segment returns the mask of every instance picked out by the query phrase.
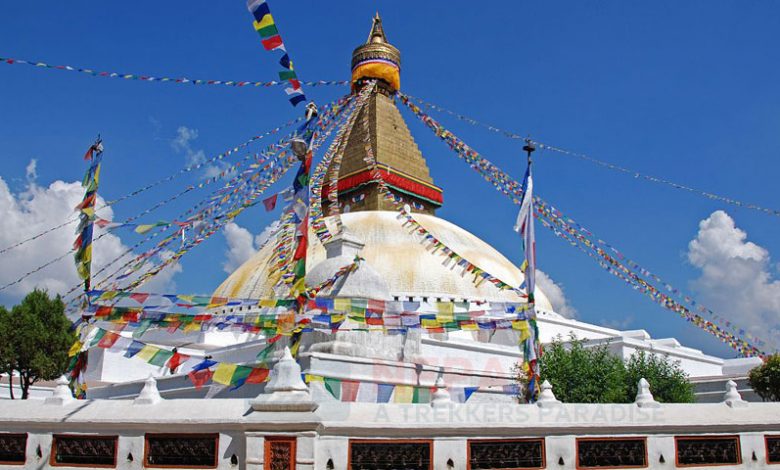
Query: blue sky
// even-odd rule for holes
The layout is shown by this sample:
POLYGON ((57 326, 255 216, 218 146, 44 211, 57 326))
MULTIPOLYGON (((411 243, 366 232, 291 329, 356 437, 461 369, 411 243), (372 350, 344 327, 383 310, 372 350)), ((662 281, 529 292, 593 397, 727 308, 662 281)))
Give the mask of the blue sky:
MULTIPOLYGON (((780 4, 769 2, 526 2, 270 1, 272 10, 300 76, 305 79, 348 79, 351 50, 366 39, 372 14, 379 9, 390 41, 402 51, 402 89, 407 93, 501 127, 636 170, 767 207, 777 208, 780 137, 780 4)), ((32 159, 37 160, 35 184, 45 188, 55 181, 77 182, 85 171, 81 154, 99 131, 107 145, 101 193, 110 200, 184 166, 187 152, 172 145, 181 126, 197 131, 190 150, 212 156, 300 114, 288 104, 281 89, 202 87, 93 78, 74 73, 0 64, 0 175, 16 198, 30 189, 25 173, 32 159)), ((0 55, 119 72, 212 79, 269 80, 276 78, 276 55, 263 51, 243 2, 171 1, 102 2, 77 0, 68 2, 6 2, 0 9, 0 55)), ((570 157, 540 151, 535 167, 537 193, 639 262, 677 286, 720 304, 708 306, 724 316, 777 326, 780 310, 749 304, 752 294, 731 303, 722 296, 740 283, 696 283, 705 268, 690 263, 687 244, 697 236, 699 222, 723 208, 749 241, 765 249, 758 275, 765 276, 768 300, 776 300, 777 257, 780 252, 780 219, 622 175, 570 157)), ((672 336, 709 352, 731 357, 731 351, 634 291, 539 226, 539 266, 561 285, 582 321, 645 329, 657 337, 672 336)), ((474 174, 408 112, 404 115, 446 199, 438 215, 472 231, 517 262, 522 257, 519 240, 511 230, 517 209, 474 174)), ((179 292, 210 292, 224 277, 225 238, 220 234, 185 257, 174 282, 179 292)), ((519 143, 447 117, 433 114, 478 151, 519 178, 524 170, 519 143)), ((121 220, 198 180, 195 175, 116 206, 114 216, 121 220)), ((256 208, 243 214, 237 222, 257 234, 273 217, 256 208)), ((308 97, 324 103, 348 91, 343 87, 307 89, 308 97)), ((197 197, 166 207, 148 220, 171 218, 197 197)), ((5 292, 0 301, 11 304, 18 296, 5 292)), ((707 268, 732 269, 709 259, 707 268)), ((125 244, 138 239, 122 233, 125 244)))

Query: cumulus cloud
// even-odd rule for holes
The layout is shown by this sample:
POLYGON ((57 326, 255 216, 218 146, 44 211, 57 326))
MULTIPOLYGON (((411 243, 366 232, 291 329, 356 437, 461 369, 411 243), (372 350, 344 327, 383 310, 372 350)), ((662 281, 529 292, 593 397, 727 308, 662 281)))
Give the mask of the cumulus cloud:
POLYGON ((733 220, 726 212, 719 210, 700 222, 697 236, 689 243, 687 256, 690 263, 701 271, 700 277, 692 282, 692 286, 701 300, 720 316, 733 319, 735 323, 747 329, 759 337, 769 341, 776 347, 780 344, 780 281, 774 277, 770 254, 766 249, 748 240, 746 232, 738 228, 733 220))
POLYGON ((577 311, 573 306, 569 304, 562 285, 557 284, 551 277, 541 270, 537 269, 536 274, 536 280, 538 288, 545 293, 552 305, 555 312, 565 317, 570 318, 576 317, 577 311))
POLYGON ((227 273, 231 273, 257 253, 270 239, 279 227, 278 221, 275 221, 268 226, 259 235, 254 236, 245 228, 240 226, 234 222, 230 222, 224 227, 223 232, 226 239, 228 248, 223 266, 223 270, 227 273))
MULTIPOLYGON (((4 253, 0 255, 0 284, 4 285, 20 278, 25 274, 53 259, 62 256, 72 248, 77 224, 73 208, 81 201, 84 191, 79 182, 55 181, 46 187, 38 185, 32 180, 23 192, 13 193, 4 179, 0 178, 0 248, 5 248, 68 220, 73 220, 68 225, 4 253)), ((1 292, 2 300, 7 303, 14 302, 36 287, 48 289, 52 293, 65 293, 72 287, 80 283, 71 253, 59 261, 1 292)), ((102 237, 93 244, 93 273, 129 249, 115 233, 108 233, 96 226, 94 237, 102 237)), ((176 266, 162 272, 154 282, 157 288, 171 287, 172 278, 182 267, 176 266)), ((104 208, 99 213, 103 218, 113 219, 112 208, 104 208)), ((35 163, 27 166, 28 177, 35 172, 35 163)), ((97 206, 103 205, 103 200, 99 198, 97 206)))

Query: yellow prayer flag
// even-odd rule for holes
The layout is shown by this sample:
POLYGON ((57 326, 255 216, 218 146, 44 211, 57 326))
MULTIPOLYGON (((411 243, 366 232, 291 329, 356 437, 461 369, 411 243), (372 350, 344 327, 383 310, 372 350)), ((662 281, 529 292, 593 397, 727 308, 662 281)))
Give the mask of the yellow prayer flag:
POLYGON ((145 345, 134 357, 141 359, 147 362, 159 351, 159 348, 149 345, 145 345))
POLYGON ((190 332, 199 331, 201 327, 200 323, 195 322, 191 322, 186 325, 184 329, 184 332, 190 332))
POLYGON ((306 383, 319 382, 323 382, 324 384, 324 377, 322 376, 313 375, 309 374, 305 374, 305 379, 306 383))
POLYGON ((256 30, 259 30, 265 27, 275 24, 273 18, 271 14, 266 14, 262 19, 260 22, 254 21, 254 26, 256 30))
POLYGON ((260 307, 275 307, 276 305, 276 300, 274 299, 261 299, 259 303, 260 307))
POLYGON ((461 322, 460 325, 461 330, 466 331, 475 331, 479 329, 477 324, 474 322, 461 322))
POLYGON ((336 298, 334 301, 334 310, 341 312, 349 312, 351 309, 351 299, 336 298))
POLYGON ((421 326, 424 328, 437 328, 441 326, 441 324, 438 320, 432 319, 422 319, 421 322, 421 326))
POLYGON ((395 388, 394 399, 392 400, 396 403, 412 403, 413 396, 414 392, 414 387, 406 385, 397 385, 395 388))
POLYGON ((81 350, 81 349, 83 345, 82 341, 76 340, 69 350, 68 355, 70 357, 77 355, 81 350))
POLYGON ((212 380, 213 382, 218 383, 225 385, 230 385, 232 377, 238 365, 234 363, 225 363, 223 362, 218 365, 213 375, 212 380))

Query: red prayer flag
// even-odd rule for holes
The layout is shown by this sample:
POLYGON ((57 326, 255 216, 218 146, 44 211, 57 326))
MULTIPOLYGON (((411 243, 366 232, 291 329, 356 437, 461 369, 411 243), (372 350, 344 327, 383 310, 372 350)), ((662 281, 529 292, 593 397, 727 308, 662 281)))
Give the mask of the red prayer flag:
POLYGON ((355 402, 359 388, 360 382, 355 381, 351 381, 343 380, 341 386, 342 384, 341 397, 341 401, 346 402, 355 402))
POLYGON ((188 374, 188 376, 197 389, 201 388, 204 385, 211 380, 213 373, 210 369, 205 369, 197 371, 193 371, 188 374))
POLYGON ((264 206, 266 211, 273 211, 276 206, 278 195, 279 194, 274 194, 274 195, 270 197, 263 200, 262 202, 264 206))
POLYGON ((172 374, 176 372, 174 371, 184 362, 188 360, 191 357, 177 352, 169 359, 168 366, 172 374))
POLYGON ((98 347, 103 348, 109 348, 114 345, 120 336, 116 333, 112 332, 106 332, 103 336, 98 343, 98 347))
POLYGON ((269 370, 262 368, 253 368, 249 375, 246 379, 245 383, 252 383, 256 384, 265 382, 269 374, 269 370))
POLYGON ((283 45, 282 39, 280 35, 276 35, 270 37, 266 39, 262 39, 261 41, 265 50, 273 50, 283 45))
POLYGON ((146 301, 150 294, 146 293, 132 293, 134 294, 130 294, 130 298, 134 300, 140 304, 142 304, 146 301))

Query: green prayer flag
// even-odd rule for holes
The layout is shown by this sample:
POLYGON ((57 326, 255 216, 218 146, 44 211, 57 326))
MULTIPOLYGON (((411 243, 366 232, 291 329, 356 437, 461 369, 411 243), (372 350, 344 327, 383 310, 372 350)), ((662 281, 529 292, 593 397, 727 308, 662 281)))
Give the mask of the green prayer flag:
POLYGON ((153 365, 161 367, 164 366, 167 361, 173 356, 173 352, 165 349, 161 349, 156 352, 148 362, 153 365))
POLYGON ((253 369, 251 367, 240 365, 238 365, 235 370, 232 376, 231 380, 231 384, 236 384, 240 381, 245 381, 246 379, 251 373, 253 369))
POLYGON ((324 384, 327 390, 339 401, 341 397, 341 380, 326 377, 324 380, 324 384))
POLYGON ((278 72, 278 73, 280 80, 285 80, 296 79, 297 77, 296 73, 294 71, 290 70, 284 70, 286 71, 282 71, 278 72))
POLYGON ((105 330, 101 329, 99 329, 97 333, 92 340, 90 344, 90 348, 98 344, 101 339, 102 339, 106 332, 105 330))
POLYGON ((430 402, 430 389, 426 387, 415 387, 413 394, 412 403, 418 404, 421 403, 426 403, 430 402))
POLYGON ((257 30, 257 31, 262 38, 266 38, 279 34, 277 27, 273 24, 272 24, 257 30))

